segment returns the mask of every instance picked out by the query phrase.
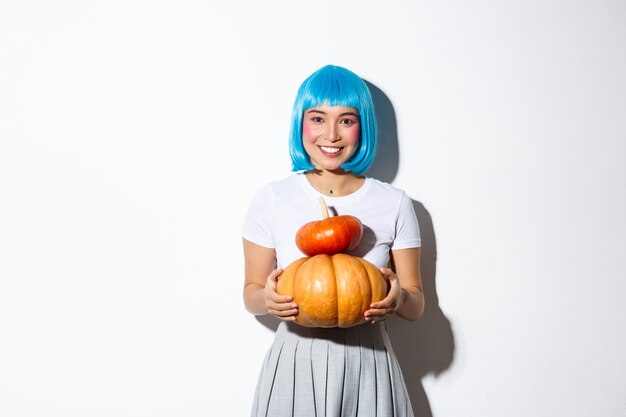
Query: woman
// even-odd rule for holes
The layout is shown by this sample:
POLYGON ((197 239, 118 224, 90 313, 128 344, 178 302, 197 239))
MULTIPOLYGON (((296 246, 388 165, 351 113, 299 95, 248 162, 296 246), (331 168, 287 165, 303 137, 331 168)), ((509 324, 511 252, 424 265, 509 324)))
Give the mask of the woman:
POLYGON ((281 321, 260 373, 252 411, 252 417, 313 416, 413 416, 412 410, 400 369, 387 335, 384 320, 394 314, 408 320, 416 320, 423 314, 424 304, 419 267, 420 243, 419 229, 411 201, 402 190, 364 175, 376 154, 377 124, 371 94, 363 80, 345 68, 330 65, 317 70, 301 84, 294 104, 290 141, 290 152, 294 173, 259 190, 253 198, 244 223, 243 240, 245 263, 244 303, 248 311, 256 315, 271 314, 281 321), (336 214, 350 214, 360 219, 365 229, 362 241, 350 254, 364 258, 378 267, 390 284, 388 295, 365 312, 365 324, 349 328, 312 328, 299 326, 294 320, 298 313, 298 306, 291 297, 277 294, 276 285, 284 268, 303 255, 295 244, 295 233, 303 224, 320 218, 318 200, 320 195, 336 214))

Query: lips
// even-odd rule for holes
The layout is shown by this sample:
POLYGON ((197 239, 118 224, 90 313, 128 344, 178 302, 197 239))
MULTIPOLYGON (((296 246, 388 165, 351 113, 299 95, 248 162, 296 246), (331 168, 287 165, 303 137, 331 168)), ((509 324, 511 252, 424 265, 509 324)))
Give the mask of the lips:
POLYGON ((318 146, 318 147, 324 155, 333 157, 339 155, 339 154, 343 148, 344 147, 338 147, 322 146, 318 146))

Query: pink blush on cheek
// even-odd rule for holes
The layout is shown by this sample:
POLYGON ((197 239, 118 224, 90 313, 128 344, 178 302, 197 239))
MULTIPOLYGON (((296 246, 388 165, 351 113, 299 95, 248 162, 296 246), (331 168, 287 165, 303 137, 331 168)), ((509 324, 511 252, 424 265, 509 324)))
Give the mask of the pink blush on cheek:
POLYGON ((357 143, 359 141, 360 135, 360 129, 358 128, 353 128, 351 129, 350 129, 346 132, 344 132, 343 137, 344 141, 345 141, 353 145, 357 143))
POLYGON ((302 138, 305 140, 314 136, 315 136, 314 128, 311 124, 306 121, 303 123, 302 134, 302 138))

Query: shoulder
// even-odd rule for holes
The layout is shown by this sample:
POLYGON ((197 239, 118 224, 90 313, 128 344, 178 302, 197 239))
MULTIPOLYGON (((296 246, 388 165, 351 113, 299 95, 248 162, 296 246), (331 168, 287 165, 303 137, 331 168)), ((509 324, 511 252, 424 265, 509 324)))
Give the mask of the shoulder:
POLYGON ((369 192, 374 193, 379 197, 383 197, 392 200, 402 199, 406 194, 404 190, 388 183, 379 180, 374 178, 368 177, 369 185, 369 192))
POLYGON ((292 173, 280 179, 272 181, 263 186, 259 191, 265 190, 266 191, 279 192, 290 188, 299 187, 300 179, 301 175, 298 173, 292 173))
POLYGON ((272 199, 279 195, 283 195, 287 193, 292 189, 294 189, 299 186, 299 178, 297 173, 293 173, 281 179, 272 181, 267 183, 256 191, 254 194, 253 200, 264 199, 272 199))
POLYGON ((407 194, 404 189, 370 177, 370 183, 369 190, 371 199, 380 205, 385 207, 388 213, 394 213, 395 217, 407 215, 414 215, 414 202, 407 194))

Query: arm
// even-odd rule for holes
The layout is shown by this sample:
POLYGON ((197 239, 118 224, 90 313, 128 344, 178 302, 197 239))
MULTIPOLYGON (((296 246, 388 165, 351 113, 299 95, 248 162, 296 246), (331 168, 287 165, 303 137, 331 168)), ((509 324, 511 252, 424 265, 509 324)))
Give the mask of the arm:
POLYGON ((413 321, 418 319, 423 315, 425 302, 422 287, 420 271, 420 248, 411 248, 409 249, 393 250, 391 253, 392 261, 395 271, 388 268, 380 268, 381 272, 390 283, 390 289, 387 297, 379 302, 371 304, 370 309, 365 314, 367 320, 373 322, 383 320, 395 313, 405 319, 413 321))
POLYGON ((276 253, 274 249, 264 247, 244 239, 243 243, 245 266, 245 278, 243 296, 246 309, 252 314, 257 315, 272 314, 281 319, 286 320, 294 320, 297 313, 297 306, 293 301, 292 297, 288 296, 282 296, 276 293, 276 283, 282 271, 281 269, 275 269, 276 265, 276 253))

